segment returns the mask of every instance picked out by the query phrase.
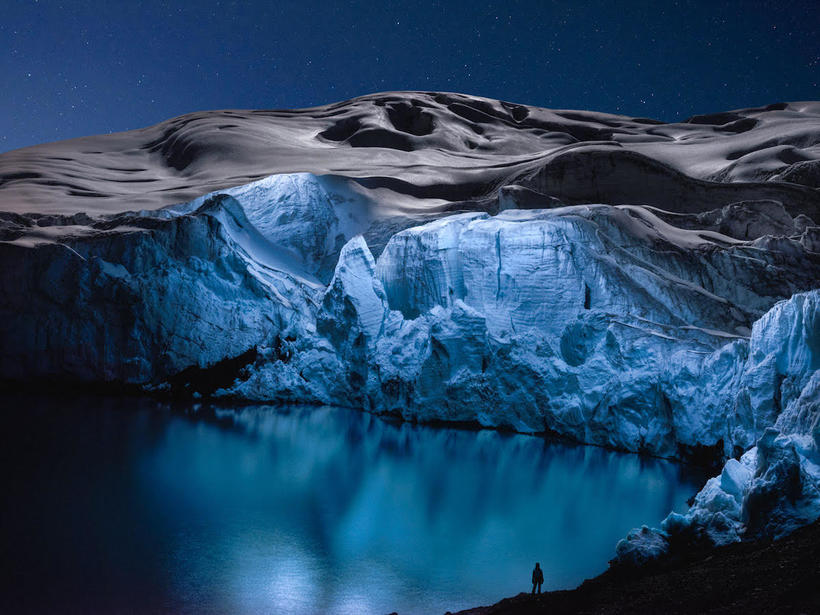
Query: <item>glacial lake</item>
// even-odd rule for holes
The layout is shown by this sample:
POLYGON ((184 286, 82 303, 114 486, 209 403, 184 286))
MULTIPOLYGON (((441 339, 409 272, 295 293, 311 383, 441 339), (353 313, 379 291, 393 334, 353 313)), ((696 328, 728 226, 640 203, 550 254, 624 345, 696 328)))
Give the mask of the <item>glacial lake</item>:
POLYGON ((5 484, 2 536, 6 572, 0 609, 66 612, 343 614, 438 613, 486 604, 530 589, 529 578, 535 560, 542 564, 546 589, 569 588, 605 570, 617 541, 635 526, 659 523, 671 509, 681 511, 706 478, 705 473, 665 461, 514 434, 400 424, 353 410, 326 407, 258 406, 218 410, 138 398, 76 397, 64 399, 6 394, 1 399, 5 423, 2 450, 5 484))

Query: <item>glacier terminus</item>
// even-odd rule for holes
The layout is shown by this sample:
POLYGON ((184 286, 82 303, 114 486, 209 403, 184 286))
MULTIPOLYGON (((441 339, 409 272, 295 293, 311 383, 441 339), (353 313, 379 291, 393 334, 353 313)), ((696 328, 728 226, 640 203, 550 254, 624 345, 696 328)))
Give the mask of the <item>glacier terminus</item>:
POLYGON ((660 528, 636 528, 616 546, 618 560, 639 563, 658 557, 679 537, 720 545, 761 536, 778 538, 820 516, 820 102, 798 102, 705 116, 674 124, 591 112, 550 110, 455 94, 399 91, 300 111, 230 111, 194 113, 146 129, 25 148, 0 155, 0 374, 5 381, 115 384, 152 393, 235 400, 336 405, 422 422, 455 422, 566 438, 577 442, 712 466, 716 471, 685 514, 670 514, 660 528))

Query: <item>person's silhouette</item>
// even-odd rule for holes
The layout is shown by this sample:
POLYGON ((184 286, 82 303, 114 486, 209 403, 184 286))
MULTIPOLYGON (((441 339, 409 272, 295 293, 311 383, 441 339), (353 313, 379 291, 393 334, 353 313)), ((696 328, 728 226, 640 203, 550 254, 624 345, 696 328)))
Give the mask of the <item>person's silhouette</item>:
POLYGON ((542 569, 540 567, 540 563, 536 562, 535 567, 532 573, 532 584, 533 582, 532 594, 536 594, 536 587, 539 594, 541 593, 541 587, 544 580, 543 573, 542 569))

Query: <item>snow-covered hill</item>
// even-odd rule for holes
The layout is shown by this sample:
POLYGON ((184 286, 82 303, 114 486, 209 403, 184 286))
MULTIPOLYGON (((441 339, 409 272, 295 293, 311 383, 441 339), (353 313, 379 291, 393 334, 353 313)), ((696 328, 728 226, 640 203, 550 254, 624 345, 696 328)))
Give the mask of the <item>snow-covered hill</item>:
POLYGON ((339 404, 421 420, 468 421, 682 459, 729 460, 720 478, 708 484, 687 516, 668 519, 662 532, 636 532, 618 548, 622 558, 641 559, 666 546, 674 534, 694 532, 718 543, 757 533, 776 534, 820 516, 820 379, 820 103, 791 103, 698 117, 676 124, 581 111, 553 111, 455 94, 390 93, 299 111, 224 111, 191 114, 142 130, 36 146, 0 155, 0 376, 7 380, 115 382, 200 395, 339 404))
POLYGON ((356 177, 370 187, 382 186, 412 196, 453 201, 481 198, 524 175, 562 199, 592 202, 666 205, 705 211, 733 201, 779 199, 792 214, 817 205, 812 188, 820 188, 820 102, 800 102, 694 117, 683 123, 667 124, 652 120, 584 111, 550 110, 452 93, 395 92, 367 96, 313 109, 274 111, 230 110, 192 113, 144 129, 33 146, 0 155, 0 211, 48 214, 107 213, 156 208, 182 202, 216 189, 245 184, 277 173, 308 172, 356 177))

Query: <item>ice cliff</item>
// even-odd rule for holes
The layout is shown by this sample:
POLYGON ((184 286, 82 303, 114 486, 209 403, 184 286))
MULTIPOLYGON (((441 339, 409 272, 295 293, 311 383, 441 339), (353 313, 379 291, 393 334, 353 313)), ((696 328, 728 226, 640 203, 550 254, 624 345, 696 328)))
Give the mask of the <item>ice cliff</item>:
POLYGON ((171 120, 162 127, 0 155, 0 375, 4 381, 115 383, 178 394, 344 405, 412 420, 463 421, 669 457, 724 465, 684 515, 670 515, 661 528, 637 530, 618 545, 619 558, 642 562, 681 540, 730 541, 753 535, 779 535, 820 516, 820 375, 820 200, 815 183, 820 117, 815 103, 792 103, 674 124, 584 112, 555 112, 454 94, 378 95, 305 112, 221 112, 171 120))
MULTIPOLYGON (((712 478, 695 498, 693 506, 686 514, 671 513, 659 529, 640 528, 617 545, 617 558, 623 561, 639 563, 659 556, 675 543, 705 542, 720 545, 750 537, 769 536, 777 538, 820 517, 820 291, 794 295, 790 300, 779 303, 754 325, 751 338, 728 349, 738 366, 733 385, 723 393, 722 408, 737 413, 749 408, 757 417, 759 434, 752 448, 726 462, 719 476, 712 478)), ((712 395, 708 389, 693 396, 692 401, 712 395)))

